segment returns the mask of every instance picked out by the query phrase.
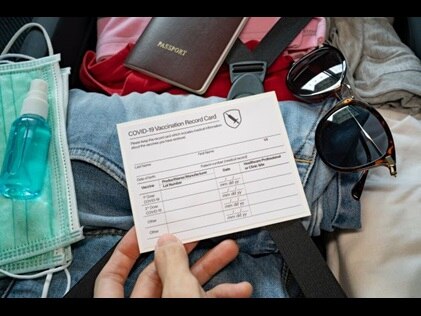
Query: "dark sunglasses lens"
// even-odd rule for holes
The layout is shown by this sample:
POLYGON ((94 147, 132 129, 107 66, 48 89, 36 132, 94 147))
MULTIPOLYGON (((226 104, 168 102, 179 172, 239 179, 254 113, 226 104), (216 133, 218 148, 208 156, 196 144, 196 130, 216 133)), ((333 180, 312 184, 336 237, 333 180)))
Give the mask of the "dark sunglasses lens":
POLYGON ((343 81, 346 71, 346 63, 342 54, 337 50, 331 47, 324 47, 308 55, 292 67, 288 75, 287 81, 289 89, 298 97, 316 97, 332 91, 340 86, 343 81))
POLYGON ((375 161, 386 153, 388 146, 388 138, 384 128, 377 117, 363 107, 353 105, 349 105, 340 109, 321 122, 318 128, 317 135, 317 148, 319 153, 325 161, 336 167, 361 167, 375 161))

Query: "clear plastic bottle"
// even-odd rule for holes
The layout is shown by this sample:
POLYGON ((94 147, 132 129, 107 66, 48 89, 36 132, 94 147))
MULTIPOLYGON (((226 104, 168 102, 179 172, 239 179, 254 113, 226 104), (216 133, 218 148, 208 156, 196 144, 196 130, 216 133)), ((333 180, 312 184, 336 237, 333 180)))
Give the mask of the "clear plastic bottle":
POLYGON ((31 82, 30 89, 27 96, 23 102, 21 114, 12 124, 8 139, 0 177, 0 193, 9 198, 18 199, 30 199, 35 198, 40 195, 43 186, 48 156, 49 147, 51 136, 51 131, 47 121, 48 114, 47 91, 47 84, 44 80, 36 79, 31 82))

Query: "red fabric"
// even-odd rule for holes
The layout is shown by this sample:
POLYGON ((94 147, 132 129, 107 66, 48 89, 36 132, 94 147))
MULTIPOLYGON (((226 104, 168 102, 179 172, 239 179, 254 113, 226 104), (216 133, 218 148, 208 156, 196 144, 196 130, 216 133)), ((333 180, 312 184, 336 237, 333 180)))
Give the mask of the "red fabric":
MULTIPOLYGON (((95 51, 86 51, 80 70, 80 78, 85 87, 88 91, 92 91, 106 93, 110 95, 115 93, 121 95, 126 95, 132 92, 144 92, 151 91, 159 93, 167 92, 173 94, 186 94, 191 93, 159 80, 131 69, 124 67, 124 62, 134 44, 129 44, 117 54, 97 63, 95 51)), ((296 100, 286 86, 286 76, 293 60, 290 56, 280 56, 272 65, 267 72, 264 84, 265 91, 275 91, 277 96, 278 100, 296 100)), ((223 64, 206 92, 203 96, 217 96, 226 98, 231 86, 229 75, 228 66, 223 64)), ((247 46, 252 49, 259 43, 256 42, 248 42, 247 46)))

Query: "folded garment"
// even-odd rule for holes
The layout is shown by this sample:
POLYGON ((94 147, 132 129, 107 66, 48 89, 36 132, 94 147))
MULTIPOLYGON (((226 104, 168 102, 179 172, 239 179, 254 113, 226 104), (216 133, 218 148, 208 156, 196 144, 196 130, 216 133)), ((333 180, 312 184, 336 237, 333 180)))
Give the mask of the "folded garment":
POLYGON ((380 108, 393 108, 409 114, 421 116, 421 62, 407 46, 403 44, 394 29, 390 20, 384 17, 345 17, 337 18, 329 18, 329 39, 333 45, 339 48, 347 60, 349 66, 348 73, 348 79, 353 87, 356 94, 370 104, 380 108))

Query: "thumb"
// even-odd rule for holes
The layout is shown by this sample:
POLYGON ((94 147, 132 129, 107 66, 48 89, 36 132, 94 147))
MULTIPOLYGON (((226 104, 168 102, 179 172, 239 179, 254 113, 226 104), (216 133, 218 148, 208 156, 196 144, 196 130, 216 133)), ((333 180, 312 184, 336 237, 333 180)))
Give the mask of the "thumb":
POLYGON ((180 240, 173 235, 165 234, 158 239, 155 249, 155 265, 163 286, 163 297, 185 297, 191 295, 191 293, 186 293, 186 286, 193 285, 190 283, 195 283, 192 277, 189 266, 188 256, 184 247, 180 240))
POLYGON ((189 266, 188 257, 185 249, 183 245, 179 239, 173 235, 169 234, 165 234, 158 239, 155 249, 155 262, 156 268, 161 280, 165 280, 170 279, 175 275, 179 273, 184 273, 189 271, 189 266))

